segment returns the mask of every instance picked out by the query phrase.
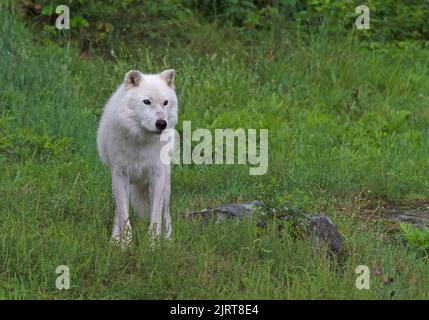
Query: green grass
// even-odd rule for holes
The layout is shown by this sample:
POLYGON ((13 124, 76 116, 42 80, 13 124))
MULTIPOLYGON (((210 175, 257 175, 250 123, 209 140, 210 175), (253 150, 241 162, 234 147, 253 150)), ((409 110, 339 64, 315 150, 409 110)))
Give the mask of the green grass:
MULTIPOLYGON (((418 48, 399 49, 392 47, 371 51, 357 42, 312 36, 306 40, 285 34, 271 51, 272 39, 225 51, 205 53, 181 50, 141 49, 140 54, 129 61, 108 62, 96 57, 83 61, 72 49, 68 51, 51 44, 36 45, 22 25, 3 9, 0 15, 0 193, 0 298, 101 298, 189 299, 204 298, 342 299, 361 298, 380 299, 429 298, 429 267, 427 257, 404 245, 401 239, 386 232, 382 224, 361 219, 358 212, 362 197, 374 199, 421 199, 429 195, 429 77, 429 53, 418 48), (96 128, 103 105, 129 69, 138 68, 146 72, 156 72, 173 65, 177 70, 176 84, 180 103, 180 121, 191 120, 193 128, 269 128, 269 172, 263 176, 249 176, 247 166, 174 166, 172 200, 173 240, 150 249, 146 222, 132 217, 134 243, 128 251, 122 251, 109 245, 113 214, 109 171, 99 163, 95 145, 96 128), (287 230, 279 233, 273 225, 261 231, 250 221, 203 225, 180 219, 178 213, 223 203, 255 199, 262 186, 276 186, 275 191, 305 210, 327 214, 337 225, 344 238, 345 252, 338 260, 330 260, 312 250, 310 243, 290 237, 287 230), (71 290, 59 291, 55 287, 57 265, 69 265, 71 274, 71 290), (370 290, 356 290, 356 266, 369 265, 372 274, 370 290)), ((202 29, 199 42, 215 31, 202 29)))

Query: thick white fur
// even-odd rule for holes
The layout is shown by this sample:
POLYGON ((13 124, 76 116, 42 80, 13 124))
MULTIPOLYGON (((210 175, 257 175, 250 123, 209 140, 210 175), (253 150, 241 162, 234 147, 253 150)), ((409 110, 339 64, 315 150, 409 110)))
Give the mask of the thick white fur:
POLYGON ((170 193, 170 166, 160 160, 161 148, 167 143, 160 140, 160 130, 155 127, 156 120, 162 119, 167 121, 167 129, 175 128, 178 118, 178 104, 173 82, 175 71, 170 69, 158 74, 143 74, 138 71, 130 71, 126 74, 123 84, 121 84, 105 106, 97 134, 97 145, 100 157, 103 163, 109 167, 112 177, 112 191, 116 206, 112 240, 128 243, 131 241, 131 226, 129 220, 129 201, 130 197, 136 212, 142 217, 148 212, 150 220, 150 230, 153 236, 161 234, 162 213, 164 210, 165 234, 168 239, 171 234, 171 223, 169 207, 170 193), (144 100, 151 100, 151 105, 145 105, 144 100), (168 101, 167 105, 163 104, 168 101))

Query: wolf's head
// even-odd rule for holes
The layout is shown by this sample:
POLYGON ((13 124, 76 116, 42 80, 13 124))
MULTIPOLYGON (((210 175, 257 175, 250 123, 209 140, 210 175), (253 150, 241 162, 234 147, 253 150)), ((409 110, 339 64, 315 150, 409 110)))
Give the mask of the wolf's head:
POLYGON ((143 129, 155 134, 159 134, 165 129, 174 128, 177 123, 178 117, 178 103, 174 88, 174 80, 175 70, 169 69, 157 74, 144 74, 139 71, 132 70, 127 73, 124 78, 125 100, 127 107, 131 112, 130 117, 140 125, 143 129))

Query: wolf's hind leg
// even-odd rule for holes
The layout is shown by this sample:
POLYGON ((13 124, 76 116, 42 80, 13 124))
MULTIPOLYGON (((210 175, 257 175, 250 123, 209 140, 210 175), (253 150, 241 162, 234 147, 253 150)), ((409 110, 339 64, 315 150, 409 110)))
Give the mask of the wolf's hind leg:
POLYGON ((136 213, 142 218, 148 217, 149 215, 149 209, 148 186, 146 185, 141 185, 131 184, 130 189, 130 196, 132 205, 136 213))

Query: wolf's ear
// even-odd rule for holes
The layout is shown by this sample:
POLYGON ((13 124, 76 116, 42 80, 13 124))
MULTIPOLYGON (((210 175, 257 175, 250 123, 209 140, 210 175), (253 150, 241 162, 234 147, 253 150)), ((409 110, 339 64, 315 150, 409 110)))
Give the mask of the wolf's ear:
POLYGON ((142 75, 139 71, 133 70, 129 70, 125 76, 124 81, 126 86, 133 87, 138 87, 142 80, 142 75))
POLYGON ((174 89, 174 82, 175 70, 173 69, 169 69, 160 73, 160 77, 166 82, 168 86, 174 89))

